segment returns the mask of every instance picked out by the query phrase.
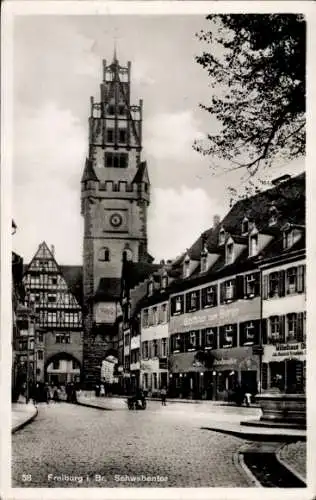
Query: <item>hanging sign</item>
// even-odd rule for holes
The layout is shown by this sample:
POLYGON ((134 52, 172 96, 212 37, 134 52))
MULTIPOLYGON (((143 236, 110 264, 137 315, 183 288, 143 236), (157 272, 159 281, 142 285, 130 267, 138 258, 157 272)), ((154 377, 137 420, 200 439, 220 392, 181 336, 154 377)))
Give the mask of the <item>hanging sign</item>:
POLYGON ((95 321, 97 324, 108 323, 106 324, 111 324, 115 323, 116 317, 116 304, 113 302, 101 302, 96 304, 95 305, 95 321))

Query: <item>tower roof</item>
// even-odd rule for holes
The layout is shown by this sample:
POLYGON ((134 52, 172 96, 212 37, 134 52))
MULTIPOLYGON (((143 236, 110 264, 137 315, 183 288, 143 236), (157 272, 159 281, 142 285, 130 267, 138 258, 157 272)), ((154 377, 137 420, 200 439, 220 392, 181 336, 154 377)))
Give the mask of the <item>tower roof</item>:
POLYGON ((135 183, 142 183, 140 182, 150 183, 149 178, 147 166, 147 162, 145 161, 144 161, 140 163, 137 171, 132 182, 135 183))
POLYGON ((84 170, 81 182, 89 181, 90 180, 94 181, 98 181, 98 179, 95 173, 92 163, 90 159, 86 158, 86 161, 84 170))

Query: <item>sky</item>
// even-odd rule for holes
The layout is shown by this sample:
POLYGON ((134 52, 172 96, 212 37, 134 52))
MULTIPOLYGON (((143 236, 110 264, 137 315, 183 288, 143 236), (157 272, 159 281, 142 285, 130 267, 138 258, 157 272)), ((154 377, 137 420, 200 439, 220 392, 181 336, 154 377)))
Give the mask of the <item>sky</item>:
MULTIPOLYGON (((202 232, 212 226, 213 216, 218 213, 223 218, 229 209, 228 185, 233 185, 238 190, 241 183, 240 172, 215 177, 211 175, 210 158, 203 157, 193 150, 192 143, 217 127, 216 120, 198 107, 200 102, 207 104, 211 97, 207 74, 193 59, 204 50, 195 33, 208 26, 203 15, 116 15, 78 16, 31 15, 15 17, 14 25, 13 92, 14 111, 13 124, 13 217, 18 227, 13 239, 14 250, 28 263, 43 240, 54 246, 56 259, 61 264, 82 264, 83 219, 80 214, 80 181, 88 149, 88 120, 90 109, 90 95, 98 99, 102 73, 102 59, 112 60, 115 40, 120 64, 132 63, 132 101, 144 100, 143 145, 142 159, 148 162, 152 196, 148 217, 148 238, 149 252, 157 260, 175 258, 191 245, 202 232)), ((305 169, 302 161, 275 166, 270 177, 277 177, 285 173, 296 174, 305 169)))

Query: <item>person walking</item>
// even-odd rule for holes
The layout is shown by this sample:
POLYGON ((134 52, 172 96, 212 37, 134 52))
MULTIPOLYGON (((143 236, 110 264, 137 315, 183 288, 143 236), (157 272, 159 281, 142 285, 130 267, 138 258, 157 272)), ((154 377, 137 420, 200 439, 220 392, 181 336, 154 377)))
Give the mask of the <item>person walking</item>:
POLYGON ((161 392, 160 390, 161 402, 162 406, 166 406, 166 400, 167 392, 165 387, 162 387, 161 392))

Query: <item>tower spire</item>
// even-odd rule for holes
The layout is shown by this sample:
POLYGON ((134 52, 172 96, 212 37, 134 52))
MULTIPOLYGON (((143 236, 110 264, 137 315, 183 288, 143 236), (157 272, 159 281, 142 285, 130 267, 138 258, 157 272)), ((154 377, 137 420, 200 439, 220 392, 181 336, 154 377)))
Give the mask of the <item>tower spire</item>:
POLYGON ((117 57, 117 40, 115 37, 114 44, 114 50, 113 59, 113 63, 117 63, 118 62, 117 57))

